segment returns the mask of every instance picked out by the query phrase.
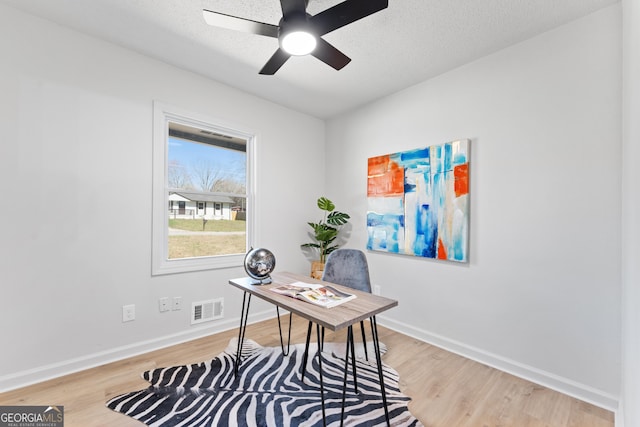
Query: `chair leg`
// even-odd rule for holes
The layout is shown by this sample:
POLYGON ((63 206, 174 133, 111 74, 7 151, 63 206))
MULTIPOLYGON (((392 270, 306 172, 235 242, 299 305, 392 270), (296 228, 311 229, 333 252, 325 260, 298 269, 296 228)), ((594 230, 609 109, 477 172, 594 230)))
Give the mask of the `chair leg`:
POLYGON ((365 360, 369 361, 368 360, 368 356, 367 345, 365 334, 364 322, 362 320, 360 323, 361 328, 362 338, 364 348, 365 356, 365 360))

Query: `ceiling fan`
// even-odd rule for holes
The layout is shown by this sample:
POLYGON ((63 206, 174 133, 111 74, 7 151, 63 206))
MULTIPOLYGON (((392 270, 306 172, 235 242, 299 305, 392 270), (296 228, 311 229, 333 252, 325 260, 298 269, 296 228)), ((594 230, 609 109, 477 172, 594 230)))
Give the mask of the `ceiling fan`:
POLYGON ((279 40, 279 47, 273 55, 258 73, 265 75, 274 75, 286 61, 293 55, 297 56, 310 54, 337 70, 341 69, 352 60, 325 40, 321 36, 375 13, 388 7, 388 0, 346 0, 313 16, 306 12, 307 0, 280 0, 283 15, 278 26, 203 9, 204 20, 210 25, 245 32, 276 38, 279 40))

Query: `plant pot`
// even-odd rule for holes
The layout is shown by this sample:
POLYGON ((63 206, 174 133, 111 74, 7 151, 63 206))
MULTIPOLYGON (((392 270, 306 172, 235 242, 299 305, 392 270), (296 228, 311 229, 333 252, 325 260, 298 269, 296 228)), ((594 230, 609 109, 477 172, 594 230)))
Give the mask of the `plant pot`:
POLYGON ((323 274, 324 270, 325 264, 319 261, 313 261, 311 265, 311 277, 317 279, 322 279, 323 274))

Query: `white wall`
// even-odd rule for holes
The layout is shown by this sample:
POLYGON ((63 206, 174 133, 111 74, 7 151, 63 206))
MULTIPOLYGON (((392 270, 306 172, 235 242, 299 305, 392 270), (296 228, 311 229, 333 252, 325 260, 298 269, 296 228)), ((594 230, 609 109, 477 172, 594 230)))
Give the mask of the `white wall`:
POLYGON ((465 265, 371 252, 367 253, 373 282, 381 287, 383 294, 398 299, 400 305, 381 320, 402 331, 609 408, 615 408, 620 387, 621 229, 621 85, 620 6, 614 6, 499 52, 330 121, 327 126, 327 195, 353 215, 353 232, 348 246, 366 248, 366 170, 368 157, 466 138, 472 139, 470 191, 471 195, 470 262, 465 265))
MULTIPOLYGON (((256 244, 272 249, 278 258, 278 270, 308 272, 309 264, 298 246, 307 239, 306 221, 316 213, 315 200, 323 191, 325 123, 121 48, 0 6, 0 130, 0 179, 2 186, 0 257, 0 340, 0 390, 223 329, 235 328, 239 318, 241 295, 227 284, 228 279, 244 275, 242 268, 151 277, 152 105, 153 99, 257 133, 257 204, 260 209, 256 244), (189 326, 190 302, 224 296, 226 318, 200 327, 189 326), (158 297, 183 296, 185 308, 179 312, 158 313, 158 297), (123 304, 136 304, 136 321, 121 323, 123 304)), ((252 312, 274 316, 272 307, 255 302, 252 312)))
POLYGON ((622 214, 623 258, 623 353, 621 415, 616 425, 631 427, 640 427, 640 351, 640 337, 638 332, 640 323, 640 251, 640 168, 636 167, 640 155, 640 76, 640 0, 623 0, 622 5, 624 15, 623 26, 623 151, 622 155, 623 169, 623 204, 622 214))

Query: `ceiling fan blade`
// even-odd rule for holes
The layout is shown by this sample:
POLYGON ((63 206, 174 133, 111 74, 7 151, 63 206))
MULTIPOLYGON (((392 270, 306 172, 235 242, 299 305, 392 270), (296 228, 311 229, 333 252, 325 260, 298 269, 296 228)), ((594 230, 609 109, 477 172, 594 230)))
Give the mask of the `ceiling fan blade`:
POLYGON ((306 13, 306 8, 307 0, 280 0, 284 19, 286 20, 288 16, 296 15, 300 15, 304 16, 306 13))
POLYGON ((281 67, 290 57, 291 55, 287 53, 282 49, 278 48, 278 49, 262 68, 259 73, 263 75, 272 75, 276 73, 281 67))
POLYGON ((276 38, 278 37, 278 26, 233 16, 221 13, 203 9, 203 16, 207 24, 214 26, 233 30, 276 38))
POLYGON ((318 38, 318 43, 315 49, 311 54, 318 59, 322 61, 337 70, 341 69, 349 63, 352 60, 344 54, 339 50, 329 43, 322 38, 318 38))
POLYGON ((318 35, 323 35, 356 21, 375 13, 388 7, 388 0, 347 0, 308 18, 318 35))

